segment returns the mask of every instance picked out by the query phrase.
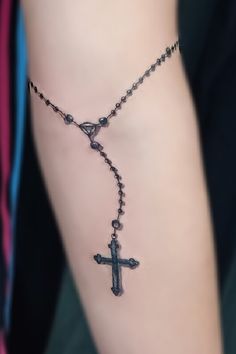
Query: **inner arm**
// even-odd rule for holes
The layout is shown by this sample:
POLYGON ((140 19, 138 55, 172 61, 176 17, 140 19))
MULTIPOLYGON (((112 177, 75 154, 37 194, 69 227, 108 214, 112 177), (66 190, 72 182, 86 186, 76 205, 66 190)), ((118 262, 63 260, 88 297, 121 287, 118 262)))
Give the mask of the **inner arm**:
MULTIPOLYGON (((92 256, 98 253, 109 257, 108 243, 111 239, 111 221, 117 208, 117 192, 112 175, 101 157, 90 149, 88 138, 75 126, 67 126, 36 96, 32 96, 33 129, 40 162, 74 278, 99 354, 173 353, 178 354, 221 354, 221 345, 215 260, 211 223, 194 106, 186 80, 180 55, 176 52, 172 58, 146 80, 112 120, 108 128, 102 130, 97 138, 121 173, 125 189, 125 213, 122 217, 123 228, 119 233, 119 241, 122 245, 121 258, 136 258, 140 263, 136 270, 122 268, 122 281, 125 291, 122 296, 114 296, 111 291, 111 265, 97 265, 92 256)), ((95 122, 106 114, 139 76, 178 36, 176 22, 176 2, 172 0, 163 1, 153 0, 108 1, 102 0, 74 1, 43 0, 39 2, 23 0, 29 51, 29 75, 48 97, 80 123, 87 121, 95 122)))

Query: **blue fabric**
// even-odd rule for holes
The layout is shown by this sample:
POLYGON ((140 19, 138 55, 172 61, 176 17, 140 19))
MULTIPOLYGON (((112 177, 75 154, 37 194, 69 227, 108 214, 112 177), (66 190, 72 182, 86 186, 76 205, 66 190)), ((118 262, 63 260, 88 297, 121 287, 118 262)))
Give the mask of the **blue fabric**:
POLYGON ((12 252, 9 272, 10 294, 6 301, 5 316, 5 320, 6 328, 9 329, 10 321, 10 312, 11 308, 14 273, 14 263, 15 229, 17 212, 18 194, 22 159, 22 155, 24 142, 24 134, 26 110, 26 93, 27 81, 26 68, 27 64, 26 53, 26 43, 24 26, 22 10, 19 8, 17 12, 16 41, 16 64, 17 68, 16 73, 16 81, 15 94, 16 103, 15 130, 14 145, 13 164, 10 188, 11 221, 12 239, 12 252))

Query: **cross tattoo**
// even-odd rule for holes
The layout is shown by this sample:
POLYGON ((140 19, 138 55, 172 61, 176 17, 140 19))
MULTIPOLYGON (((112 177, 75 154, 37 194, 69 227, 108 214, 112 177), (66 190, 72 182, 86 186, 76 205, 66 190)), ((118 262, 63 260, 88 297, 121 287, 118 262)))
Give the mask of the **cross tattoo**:
POLYGON ((120 275, 121 267, 121 266, 125 266, 130 268, 133 269, 139 265, 139 262, 133 258, 127 259, 122 259, 118 257, 118 250, 120 247, 118 242, 116 239, 112 239, 111 243, 107 245, 110 248, 111 252, 111 258, 101 256, 101 254, 98 254, 94 256, 94 258, 98 264, 107 264, 112 266, 112 281, 113 285, 111 289, 115 296, 122 295, 121 273, 120 275))

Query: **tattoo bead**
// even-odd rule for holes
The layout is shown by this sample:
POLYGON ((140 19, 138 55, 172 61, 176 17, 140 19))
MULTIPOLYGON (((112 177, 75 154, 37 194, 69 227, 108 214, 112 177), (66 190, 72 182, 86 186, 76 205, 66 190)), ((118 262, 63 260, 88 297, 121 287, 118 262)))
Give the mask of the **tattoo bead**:
POLYGON ((116 114, 116 111, 115 110, 111 110, 112 117, 113 116, 117 115, 116 114))
POLYGON ((111 238, 113 239, 117 239, 117 234, 116 233, 112 233, 111 238))
POLYGON ((161 59, 159 57, 156 61, 157 66, 158 65, 161 65, 161 59))
POLYGON ((100 144, 98 142, 94 141, 93 140, 90 144, 90 145, 92 149, 97 149, 95 150, 99 149, 100 144))
POLYGON ((58 110, 60 109, 56 106, 53 106, 53 110, 56 112, 60 111, 58 110))
POLYGON ((146 76, 150 76, 150 71, 148 70, 146 70, 145 73, 146 76))
POLYGON ((47 106, 50 104, 50 100, 48 98, 45 102, 47 106))
POLYGON ((64 120, 65 124, 69 125, 70 124, 75 120, 73 119, 72 115, 68 114, 64 117, 64 120))
POLYGON ((162 54, 161 57, 162 62, 165 62, 166 57, 165 54, 162 54))
POLYGON ((167 57, 171 57, 171 55, 172 53, 170 48, 168 46, 166 49, 166 53, 167 57))
POLYGON ((132 90, 130 88, 128 91, 127 89, 127 94, 128 96, 132 95, 132 90))
POLYGON ((101 117, 100 119, 99 117, 99 122, 101 125, 102 126, 106 126, 108 123, 108 119, 105 117, 101 117))
POLYGON ((43 99, 44 97, 42 93, 39 94, 40 99, 43 99))
POLYGON ((151 71, 155 71, 156 67, 155 63, 154 65, 153 63, 151 66, 151 71))
POLYGON ((117 102, 119 103, 116 103, 116 108, 119 109, 121 108, 121 103, 117 102))
POLYGON ((143 83, 143 77, 140 77, 138 81, 140 84, 143 83))
POLYGON ((126 102, 126 96, 122 96, 121 99, 122 102, 126 102))
POLYGON ((111 171, 116 172, 118 171, 116 167, 112 166, 111 165, 111 169, 110 167, 111 171))
POLYGON ((106 157, 107 155, 107 154, 101 151, 100 154, 102 157, 106 157))
POLYGON ((112 221, 112 227, 115 229, 120 229, 121 225, 120 221, 117 219, 113 220, 112 221))
POLYGON ((137 83, 134 83, 132 86, 133 91, 134 90, 137 89, 138 86, 137 83))
POLYGON ((119 214, 123 214, 124 213, 123 209, 119 208, 118 211, 119 214))

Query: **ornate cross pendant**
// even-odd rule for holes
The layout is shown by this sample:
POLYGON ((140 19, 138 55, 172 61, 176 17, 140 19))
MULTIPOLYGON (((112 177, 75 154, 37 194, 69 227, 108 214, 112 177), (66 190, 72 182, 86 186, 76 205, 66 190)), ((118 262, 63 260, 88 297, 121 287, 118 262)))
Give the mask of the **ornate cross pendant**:
POLYGON ((94 258, 97 262, 99 264, 104 264, 111 265, 112 267, 112 285, 111 289, 115 296, 122 295, 123 291, 121 281, 121 266, 125 266, 130 268, 133 269, 139 265, 139 262, 133 258, 126 259, 122 259, 118 257, 118 251, 119 247, 120 247, 118 242, 116 239, 112 239, 111 243, 107 245, 110 248, 111 252, 111 258, 101 256, 101 254, 98 254, 94 256, 94 258))

